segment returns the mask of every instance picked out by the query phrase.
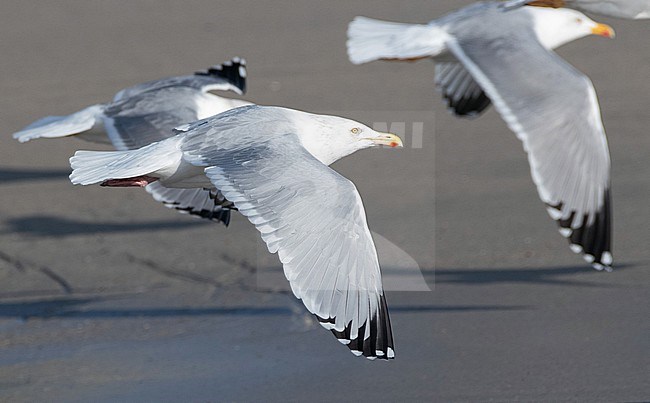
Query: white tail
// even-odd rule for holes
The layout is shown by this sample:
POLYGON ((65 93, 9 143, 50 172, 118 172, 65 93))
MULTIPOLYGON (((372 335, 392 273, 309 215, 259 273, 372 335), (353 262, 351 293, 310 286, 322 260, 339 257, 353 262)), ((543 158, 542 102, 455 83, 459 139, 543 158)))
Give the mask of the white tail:
POLYGON ((448 37, 445 31, 433 25, 406 24, 376 20, 364 17, 356 17, 349 25, 347 47, 350 61, 355 64, 360 64, 380 59, 414 59, 434 56, 445 50, 445 41, 448 37))
POLYGON ((104 105, 93 105, 78 112, 65 116, 51 116, 43 118, 31 124, 22 130, 13 134, 13 138, 21 142, 26 142, 38 138, 52 138, 68 136, 78 134, 89 130, 98 123, 101 123, 98 118, 102 115, 104 109, 104 105))
POLYGON ((99 183, 112 179, 126 179, 150 174, 168 168, 172 170, 179 164, 182 157, 182 153, 179 148, 179 137, 173 137, 166 140, 148 145, 139 149, 124 151, 111 151, 107 152, 89 151, 77 151, 74 156, 70 158, 70 164, 73 170, 70 176, 70 180, 74 184, 87 185, 99 183))

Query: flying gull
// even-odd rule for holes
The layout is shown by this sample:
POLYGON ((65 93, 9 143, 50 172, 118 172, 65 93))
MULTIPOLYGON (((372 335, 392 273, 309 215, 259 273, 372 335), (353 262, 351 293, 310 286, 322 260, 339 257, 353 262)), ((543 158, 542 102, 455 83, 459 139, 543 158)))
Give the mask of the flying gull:
POLYGON ((89 185, 99 183, 105 186, 144 186, 150 183, 159 183, 168 188, 202 187, 220 191, 257 228, 271 253, 278 253, 293 292, 318 319, 322 326, 329 330, 356 355, 385 359, 394 358, 393 341, 376 250, 366 220, 362 201, 353 183, 328 167, 332 163, 358 150, 379 145, 394 147, 402 146, 401 140, 393 134, 377 132, 357 122, 334 116, 316 115, 279 107, 245 106, 178 128, 176 136, 135 150, 107 152, 78 151, 70 160, 73 171, 70 177, 73 184, 89 185))
MULTIPOLYGON (((91 106, 67 116, 52 116, 40 119, 12 136, 23 143, 38 138, 50 138, 73 136, 90 141, 106 143, 110 141, 117 150, 135 149, 172 136, 174 128, 182 124, 199 120, 250 103, 242 100, 225 98, 208 92, 215 90, 232 92, 242 95, 246 89, 246 62, 238 57, 224 63, 190 75, 166 78, 136 85, 119 91, 110 103, 91 106)), ((145 189, 158 201, 177 210, 228 224, 232 205, 225 200, 221 194, 213 194, 203 189, 169 189, 155 182, 145 189)))
POLYGON ((505 7, 517 7, 527 4, 536 6, 560 8, 561 7, 566 7, 602 15, 628 19, 646 19, 650 18, 650 0, 511 0, 505 4, 505 7))
POLYGON ((466 7, 426 25, 399 24, 358 17, 350 24, 348 46, 350 60, 357 64, 379 59, 410 60, 429 58, 440 61, 437 80, 443 87, 454 108, 461 111, 474 110, 490 99, 502 117, 523 143, 529 159, 533 181, 551 217, 559 223, 560 233, 569 240, 571 249, 580 254, 598 270, 611 270, 612 259, 611 244, 610 158, 596 93, 590 80, 550 50, 589 34, 613 37, 615 32, 608 26, 596 23, 576 10, 535 7, 505 8, 498 2, 485 2, 466 7))

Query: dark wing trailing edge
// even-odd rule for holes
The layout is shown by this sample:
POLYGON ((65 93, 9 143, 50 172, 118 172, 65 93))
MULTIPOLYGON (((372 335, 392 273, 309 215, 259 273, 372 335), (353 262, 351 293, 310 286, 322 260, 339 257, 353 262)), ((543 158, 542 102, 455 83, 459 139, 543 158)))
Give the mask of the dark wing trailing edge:
POLYGON ((156 182, 147 185, 146 189, 153 197, 157 201, 162 203, 169 208, 175 209, 181 212, 207 219, 220 222, 228 227, 231 217, 231 210, 235 210, 234 205, 224 198, 220 192, 215 193, 206 189, 177 189, 167 188, 156 182))
POLYGON ((213 66, 204 71, 195 72, 195 75, 200 76, 207 76, 226 80, 229 83, 240 90, 243 95, 246 91, 246 79, 247 75, 246 64, 246 60, 236 57, 231 60, 218 65, 213 66))
POLYGON ((470 73, 459 63, 453 62, 436 63, 435 70, 435 82, 437 87, 442 93, 447 102, 447 106, 455 115, 465 117, 476 117, 487 108, 492 103, 480 86, 472 77, 470 73))

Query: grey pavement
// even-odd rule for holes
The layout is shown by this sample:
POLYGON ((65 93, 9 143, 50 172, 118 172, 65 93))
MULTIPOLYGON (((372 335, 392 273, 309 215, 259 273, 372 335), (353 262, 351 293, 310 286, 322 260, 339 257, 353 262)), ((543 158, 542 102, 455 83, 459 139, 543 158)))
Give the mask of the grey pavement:
POLYGON ((465 1, 337 1, 3 0, 0 6, 0 338, 0 401, 520 401, 650 401, 649 247, 650 210, 650 51, 648 22, 596 18, 617 28, 617 39, 585 38, 560 49, 561 55, 592 78, 599 96, 613 160, 614 252, 616 267, 613 273, 596 272, 570 251, 536 195, 522 146, 493 110, 476 120, 460 120, 450 116, 433 88, 433 63, 350 65, 345 54, 345 29, 355 15, 422 23, 469 2, 465 1), (71 186, 67 159, 77 150, 107 148, 71 138, 18 144, 9 135, 42 116, 71 113, 91 104, 108 101, 118 90, 142 81, 199 70, 236 55, 249 61, 249 100, 318 112, 334 112, 369 123, 406 123, 405 150, 365 150, 333 166, 356 183, 364 200, 370 226, 376 235, 386 277, 405 272, 430 291, 404 291, 392 285, 387 292, 396 343, 396 360, 374 363, 354 356, 308 315, 280 278, 277 257, 265 253, 253 226, 237 215, 228 228, 175 213, 157 204, 142 190, 71 186), (423 126, 421 139, 413 124, 423 126))

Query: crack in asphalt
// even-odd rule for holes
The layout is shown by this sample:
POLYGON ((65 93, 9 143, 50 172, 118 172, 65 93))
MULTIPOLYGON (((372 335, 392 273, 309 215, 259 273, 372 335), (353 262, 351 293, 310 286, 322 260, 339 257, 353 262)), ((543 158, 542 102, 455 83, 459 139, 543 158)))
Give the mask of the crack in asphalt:
POLYGON ((238 267, 251 274, 253 274, 257 271, 255 267, 244 260, 238 260, 229 255, 223 252, 220 256, 222 260, 224 260, 226 263, 231 264, 238 267))
MULTIPOLYGON (((230 283, 225 283, 206 276, 183 270, 166 267, 152 260, 140 258, 128 253, 126 255, 128 262, 138 264, 159 274, 172 279, 205 285, 206 284, 218 288, 230 288, 237 287, 241 290, 246 291, 254 291, 259 292, 260 290, 245 283, 245 279, 240 278, 230 283)), ((256 268, 244 260, 238 260, 224 253, 219 257, 227 263, 237 267, 246 273, 253 275, 256 271, 256 268)))
MULTIPOLYGON (((166 277, 177 280, 189 282, 197 284, 209 285, 218 288, 237 288, 244 291, 249 291, 279 293, 284 293, 284 291, 276 291, 260 290, 256 287, 246 283, 246 278, 239 278, 230 283, 225 283, 206 276, 184 270, 174 269, 161 265, 153 260, 140 258, 131 254, 126 254, 127 261, 135 263, 166 277)), ((53 282, 66 294, 74 294, 75 290, 71 283, 64 277, 48 266, 44 266, 34 263, 22 258, 12 256, 0 250, 0 262, 4 262, 20 272, 35 271, 43 275, 53 282)), ((223 261, 238 268, 243 272, 252 275, 256 274, 256 268, 245 260, 239 260, 223 252, 220 257, 223 261)))
POLYGON ((131 254, 127 253, 126 255, 128 262, 138 264, 166 277, 179 280, 202 284, 207 284, 219 287, 223 285, 211 278, 194 273, 181 270, 166 268, 152 260, 139 258, 131 254))
POLYGON ((9 255, 1 251, 0 252, 0 260, 4 261, 4 262, 9 264, 19 271, 23 272, 27 269, 25 267, 20 260, 16 259, 15 259, 9 255))
POLYGON ((74 291, 70 283, 63 277, 51 269, 45 266, 40 267, 35 268, 60 286, 66 294, 72 294, 74 291))
POLYGON ((4 252, 0 251, 0 260, 1 260, 12 266, 20 272, 24 272, 28 270, 34 270, 44 275, 58 285, 63 290, 65 294, 72 294, 74 291, 72 285, 63 277, 47 266, 42 266, 35 263, 29 262, 22 258, 16 258, 4 252))

